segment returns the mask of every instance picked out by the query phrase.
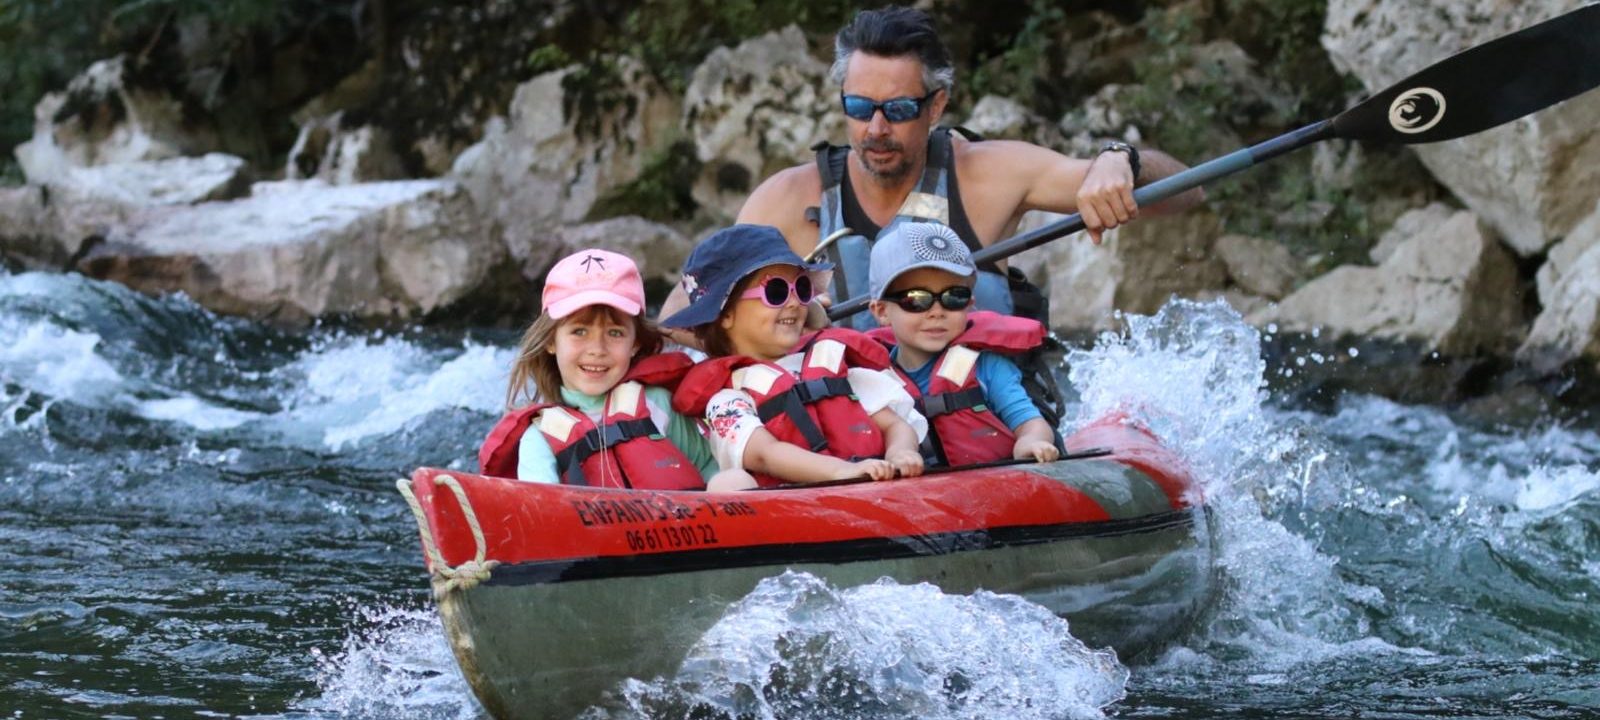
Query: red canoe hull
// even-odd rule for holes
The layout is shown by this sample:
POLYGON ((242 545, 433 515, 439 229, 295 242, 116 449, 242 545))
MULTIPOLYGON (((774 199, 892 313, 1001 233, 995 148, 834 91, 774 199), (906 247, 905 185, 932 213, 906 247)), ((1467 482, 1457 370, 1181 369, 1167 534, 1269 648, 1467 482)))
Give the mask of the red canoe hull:
POLYGON ((440 592, 440 610, 463 671, 487 709, 498 717, 566 717, 593 703, 620 678, 671 675, 700 634, 760 580, 790 569, 808 571, 842 588, 890 577, 901 582, 931 582, 954 594, 985 590, 1023 595, 1070 619, 1074 634, 1088 642, 1134 653, 1177 633, 1211 598, 1209 530, 1185 468, 1178 458, 1144 432, 1109 419, 1068 438, 1068 449, 1105 447, 1111 454, 1100 458, 980 469, 893 482, 735 493, 643 492, 535 484, 428 469, 417 470, 409 486, 437 555, 425 552, 439 588, 448 569, 482 560, 494 564, 480 584, 440 592), (482 541, 473 531, 468 516, 476 518, 482 541))

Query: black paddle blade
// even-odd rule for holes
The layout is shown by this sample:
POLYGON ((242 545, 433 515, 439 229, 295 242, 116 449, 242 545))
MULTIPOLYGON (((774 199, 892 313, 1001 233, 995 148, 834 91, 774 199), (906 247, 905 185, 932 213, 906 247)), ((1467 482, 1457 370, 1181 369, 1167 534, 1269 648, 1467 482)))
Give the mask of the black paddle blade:
POLYGON ((1443 141, 1483 131, 1521 117, 1600 86, 1600 4, 1592 4, 1569 13, 1477 46, 1428 67, 1339 115, 1332 122, 1337 137, 1378 142, 1413 144, 1443 141))

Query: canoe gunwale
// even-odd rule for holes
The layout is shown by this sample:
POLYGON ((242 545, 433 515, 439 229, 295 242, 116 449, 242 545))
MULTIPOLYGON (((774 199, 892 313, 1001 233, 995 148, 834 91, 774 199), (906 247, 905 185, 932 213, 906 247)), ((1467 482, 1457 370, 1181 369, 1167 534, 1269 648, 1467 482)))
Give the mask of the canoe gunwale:
POLYGON ((1009 527, 804 544, 779 543, 739 547, 700 549, 643 555, 596 557, 518 563, 501 565, 484 585, 525 585, 568 582, 621 577, 636 577, 734 568, 810 564, 838 564, 939 555, 1033 545, 1070 540, 1141 534, 1194 525, 1196 508, 1185 508, 1168 512, 1123 519, 1009 527))

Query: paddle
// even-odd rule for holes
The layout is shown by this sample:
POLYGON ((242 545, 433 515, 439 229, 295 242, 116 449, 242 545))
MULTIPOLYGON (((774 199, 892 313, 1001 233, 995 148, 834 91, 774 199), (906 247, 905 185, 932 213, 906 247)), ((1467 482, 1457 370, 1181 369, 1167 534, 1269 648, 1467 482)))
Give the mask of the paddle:
MULTIPOLYGON (((1480 132, 1529 114, 1600 86, 1600 5, 1591 5, 1474 47, 1432 65, 1338 115, 1137 188, 1132 195, 1140 207, 1152 204, 1289 152, 1331 138, 1410 144, 1437 142, 1480 132)), ((1010 238, 973 253, 976 264, 997 261, 1085 228, 1081 215, 1073 214, 1053 223, 1010 238)), ((832 307, 827 315, 836 321, 865 309, 869 299, 863 295, 832 307)))
MULTIPOLYGON (((936 467, 927 469, 924 474, 915 478, 903 478, 907 481, 933 476, 988 468, 1021 465, 1033 465, 1040 464, 1032 458, 1022 459, 1009 458, 1000 460, 950 467, 936 467)), ((812 483, 791 483, 770 487, 751 489, 762 490, 799 489, 838 486, 874 482, 870 476, 864 476, 812 483)), ((1076 451, 1062 453, 1054 462, 1099 458, 1113 454, 1113 449, 1102 447, 1095 447, 1076 451)), ((903 479, 897 475, 897 480, 903 479)))

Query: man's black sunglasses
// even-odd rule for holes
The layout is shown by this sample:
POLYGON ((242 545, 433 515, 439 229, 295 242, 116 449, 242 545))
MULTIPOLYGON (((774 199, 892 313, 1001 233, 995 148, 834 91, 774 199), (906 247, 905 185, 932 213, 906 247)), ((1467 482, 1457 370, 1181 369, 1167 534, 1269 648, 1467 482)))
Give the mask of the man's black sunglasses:
POLYGON ((887 121, 893 123, 900 123, 915 119, 921 115, 924 104, 935 96, 940 91, 936 89, 921 98, 909 97, 899 97, 879 102, 862 96, 841 94, 843 111, 850 118, 866 122, 870 122, 877 111, 881 108, 887 121))
POLYGON ((959 285, 947 288, 937 293, 923 288, 916 288, 887 293, 883 296, 885 300, 896 303, 903 311, 914 313, 922 313, 931 309, 936 301, 947 310, 961 310, 970 306, 973 300, 973 291, 971 287, 959 285))

